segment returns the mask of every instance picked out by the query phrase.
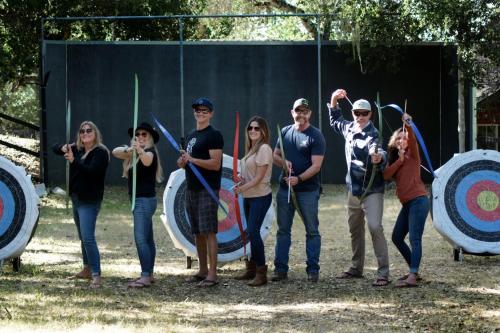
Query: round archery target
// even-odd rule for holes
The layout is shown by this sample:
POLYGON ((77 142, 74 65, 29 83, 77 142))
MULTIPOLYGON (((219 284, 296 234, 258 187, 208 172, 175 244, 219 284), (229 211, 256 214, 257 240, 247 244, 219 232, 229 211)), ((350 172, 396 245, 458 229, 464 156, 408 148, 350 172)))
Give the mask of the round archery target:
MULTIPOLYGON (((194 237, 192 233, 185 205, 186 201, 186 189, 185 172, 182 168, 171 173, 163 196, 164 211, 161 217, 164 224, 176 248, 181 249, 186 256, 197 256, 194 237)), ((219 199, 227 214, 219 206, 218 215, 219 220, 217 237, 218 245, 218 261, 223 262, 233 261, 245 256, 245 249, 236 218, 235 210, 233 189, 234 183, 232 179, 232 157, 224 154, 221 184, 221 188, 219 192, 219 199)), ((270 231, 274 215, 274 211, 271 205, 264 220, 261 230, 261 238, 266 239, 270 231)), ((246 233, 246 255, 250 255, 249 239, 243 207, 243 198, 239 196, 240 213, 244 232, 246 233)))
POLYGON ((38 204, 39 200, 34 187, 24 169, 15 165, 7 159, 0 157, 0 260, 11 258, 19 257, 24 250, 29 241, 34 227, 38 218, 38 204))
POLYGON ((460 247, 471 253, 487 253, 500 254, 500 152, 485 150, 474 150, 454 157, 438 170, 437 177, 432 184, 433 202, 432 208, 433 223, 437 230, 455 246, 460 247))

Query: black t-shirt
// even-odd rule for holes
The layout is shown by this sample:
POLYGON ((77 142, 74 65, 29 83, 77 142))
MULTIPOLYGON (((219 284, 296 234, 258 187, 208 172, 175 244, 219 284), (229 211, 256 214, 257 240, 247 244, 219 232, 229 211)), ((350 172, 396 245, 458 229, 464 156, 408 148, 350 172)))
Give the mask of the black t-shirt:
MULTIPOLYGON (((136 197, 155 197, 156 195, 155 189, 156 173, 158 162, 156 153, 153 147, 145 150, 145 152, 151 152, 153 155, 153 160, 150 166, 145 166, 138 157, 137 170, 136 193, 136 197)), ((128 185, 129 195, 132 196, 132 167, 128 171, 128 185)))
MULTIPOLYGON (((209 150, 223 149, 224 142, 222 134, 217 130, 211 126, 209 126, 201 130, 194 130, 187 135, 186 140, 186 146, 185 148, 187 153, 194 158, 201 159, 210 159, 209 150)), ((213 190, 219 190, 221 185, 222 165, 222 159, 221 162, 221 167, 218 171, 209 170, 196 166, 196 167, 213 190)), ((187 186, 188 190, 198 191, 204 189, 203 185, 199 181, 189 166, 185 166, 187 186)))

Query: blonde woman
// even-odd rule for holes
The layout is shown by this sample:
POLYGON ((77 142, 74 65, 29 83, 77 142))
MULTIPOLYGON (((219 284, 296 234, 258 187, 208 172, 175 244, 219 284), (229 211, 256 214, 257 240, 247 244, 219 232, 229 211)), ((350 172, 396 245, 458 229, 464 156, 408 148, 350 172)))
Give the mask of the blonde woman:
POLYGON ((420 169, 420 157, 418 143, 412 128, 409 123, 411 117, 405 113, 403 117, 404 124, 404 128, 400 128, 394 132, 388 144, 389 165, 384 171, 384 179, 388 181, 394 180, 396 183, 396 193, 402 205, 393 230, 392 236, 392 240, 407 263, 409 267, 409 273, 398 279, 396 283, 396 287, 416 287, 419 279, 419 270, 422 254, 422 236, 430 205, 427 191, 421 178, 420 169), (409 246, 405 241, 406 235, 409 235, 409 246))
POLYGON ((137 128, 134 134, 132 128, 128 129, 129 136, 133 137, 131 141, 131 146, 123 146, 115 148, 112 153, 116 157, 123 160, 123 176, 128 179, 129 196, 132 192, 132 154, 135 149, 138 158, 137 165, 137 172, 136 195, 135 206, 133 211, 134 227, 134 236, 141 267, 141 276, 128 284, 128 288, 140 288, 149 287, 154 280, 153 275, 156 253, 156 249, 154 239, 152 218, 155 212, 157 205, 157 201, 155 187, 155 181, 161 182, 163 178, 162 174, 162 170, 155 144, 159 141, 159 134, 150 124, 143 122, 137 128))
POLYGON ((241 162, 241 180, 240 185, 235 187, 234 191, 244 197, 244 210, 248 228, 251 247, 251 258, 247 263, 246 271, 235 278, 239 280, 253 279, 247 284, 251 286, 260 286, 267 283, 267 267, 265 259, 265 252, 264 245, 260 232, 265 216, 272 202, 272 192, 270 183, 273 161, 273 151, 269 144, 270 137, 267 122, 262 118, 258 116, 254 116, 249 121, 246 128, 245 155, 241 162))
POLYGON ((73 209, 73 215, 81 244, 83 263, 83 270, 70 278, 76 279, 92 279, 91 288, 101 287, 101 277, 100 256, 95 237, 95 230, 97 218, 103 198, 105 176, 109 161, 109 151, 102 143, 102 136, 96 125, 90 121, 84 121, 80 125, 75 144, 54 144, 53 151, 59 155, 63 155, 70 164, 70 177, 69 188, 73 209))

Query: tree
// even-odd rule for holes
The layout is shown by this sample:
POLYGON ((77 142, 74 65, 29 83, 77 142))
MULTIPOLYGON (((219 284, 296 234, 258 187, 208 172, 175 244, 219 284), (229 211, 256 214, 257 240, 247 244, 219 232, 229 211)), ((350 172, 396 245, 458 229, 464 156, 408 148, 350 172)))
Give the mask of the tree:
MULTIPOLYGON (((12 107, 14 98, 26 97, 32 90, 28 89, 24 92, 18 93, 19 89, 28 85, 38 84, 39 46, 41 35, 41 19, 45 17, 88 16, 119 16, 132 15, 143 16, 185 14, 198 14, 206 7, 206 0, 190 0, 186 1, 166 0, 125 0, 101 1, 85 0, 81 1, 65 0, 46 1, 42 0, 0 0, 0 112, 10 113, 20 109, 12 107)), ((108 20, 104 21, 49 21, 44 26, 46 39, 84 40, 178 40, 178 22, 173 20, 115 21, 108 20)), ((189 36, 195 33, 195 24, 187 21, 184 27, 184 35, 189 36)))

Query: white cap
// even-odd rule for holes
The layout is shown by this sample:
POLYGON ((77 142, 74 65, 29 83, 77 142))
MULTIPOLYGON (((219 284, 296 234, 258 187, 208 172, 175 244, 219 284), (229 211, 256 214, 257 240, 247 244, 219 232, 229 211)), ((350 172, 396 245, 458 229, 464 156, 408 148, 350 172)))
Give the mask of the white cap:
POLYGON ((363 110, 372 111, 370 103, 367 100, 363 99, 359 99, 354 102, 352 107, 352 111, 357 110, 363 110))

